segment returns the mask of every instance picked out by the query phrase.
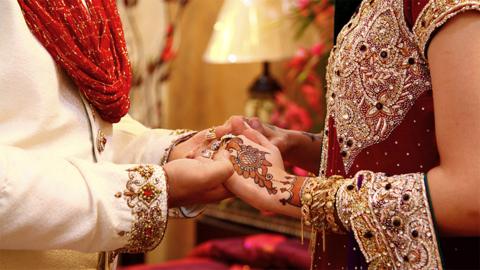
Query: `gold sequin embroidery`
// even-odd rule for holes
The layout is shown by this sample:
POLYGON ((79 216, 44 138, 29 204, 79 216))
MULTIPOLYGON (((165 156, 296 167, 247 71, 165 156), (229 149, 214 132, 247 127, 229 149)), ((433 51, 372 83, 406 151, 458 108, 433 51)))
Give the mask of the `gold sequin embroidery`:
POLYGON ((430 0, 419 15, 414 25, 413 30, 422 54, 426 52, 426 48, 433 32, 445 23, 451 18, 462 12, 470 10, 475 10, 480 11, 480 0, 430 0))
POLYGON ((128 245, 124 248, 116 251, 119 252, 142 253, 154 249, 161 241, 164 235, 167 223, 168 212, 167 205, 166 176, 164 170, 160 166, 152 165, 141 165, 127 170, 129 179, 126 185, 126 189, 122 194, 128 206, 132 209, 132 213, 134 220, 130 231, 122 234, 128 236, 128 245))
POLYGON ((369 269, 442 269, 442 266, 424 181, 424 174, 420 173, 412 174, 406 174, 388 177, 381 173, 374 173, 370 171, 359 171, 352 180, 344 184, 337 193, 337 207, 338 215, 346 227, 352 230, 361 250, 369 264, 369 269))
MULTIPOLYGON (((424 91, 431 90, 430 77, 427 65, 420 55, 415 39, 405 23, 403 12, 403 2, 399 0, 384 0, 380 1, 363 1, 358 12, 339 34, 337 44, 332 52, 327 69, 327 117, 333 117, 341 150, 345 171, 348 173, 355 158, 361 151, 367 147, 385 140, 402 121, 417 99, 424 91)), ((328 145, 324 144, 325 152, 328 145)), ((324 171, 326 165, 321 166, 324 171)))

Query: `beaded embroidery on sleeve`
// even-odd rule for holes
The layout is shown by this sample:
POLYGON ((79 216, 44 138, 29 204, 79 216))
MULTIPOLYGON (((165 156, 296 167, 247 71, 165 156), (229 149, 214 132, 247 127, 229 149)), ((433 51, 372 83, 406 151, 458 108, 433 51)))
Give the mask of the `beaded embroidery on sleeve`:
POLYGON ((381 173, 376 173, 369 171, 360 171, 351 179, 344 179, 337 176, 322 180, 315 179, 306 182, 302 194, 302 213, 306 225, 311 225, 317 230, 326 230, 336 233, 341 233, 340 227, 335 220, 335 210, 345 230, 352 231, 369 266, 369 270, 378 269, 442 269, 441 261, 432 216, 429 205, 423 173, 406 174, 388 177, 381 173), (332 196, 328 194, 336 194, 332 196))
MULTIPOLYGON (((427 45, 430 40, 433 32, 447 22, 451 18, 463 12, 470 10, 475 10, 480 11, 480 0, 430 0, 419 15, 414 25, 413 30, 418 45, 422 53, 425 53, 427 45)), ((425 59, 426 55, 424 55, 425 59)))
POLYGON ((337 194, 336 203, 338 215, 345 227, 353 232, 363 254, 369 264, 369 269, 442 269, 441 261, 426 189, 423 173, 404 174, 390 177, 386 176, 382 173, 376 173, 369 171, 360 171, 340 188, 337 194))
POLYGON ((152 250, 160 243, 163 238, 167 223, 168 214, 167 199, 168 201, 166 175, 162 167, 155 165, 141 165, 127 170, 129 178, 127 182, 125 191, 123 193, 118 193, 114 196, 118 198, 123 196, 128 206, 131 210, 134 218, 130 232, 119 232, 120 236, 126 235, 128 238, 128 245, 116 252, 141 253, 152 250))
MULTIPOLYGON (((418 47, 410 30, 406 25, 402 7, 404 1, 398 0, 383 0, 381 1, 363 1, 357 13, 338 35, 337 44, 333 49, 328 62, 326 78, 327 82, 327 117, 325 123, 328 123, 331 117, 334 121, 345 171, 349 173, 357 155, 368 147, 386 140, 397 126, 402 122, 418 97, 426 91, 431 90, 430 77, 427 64, 420 55, 418 47)), ((321 171, 322 176, 326 171, 328 144, 328 136, 324 136, 321 171)))

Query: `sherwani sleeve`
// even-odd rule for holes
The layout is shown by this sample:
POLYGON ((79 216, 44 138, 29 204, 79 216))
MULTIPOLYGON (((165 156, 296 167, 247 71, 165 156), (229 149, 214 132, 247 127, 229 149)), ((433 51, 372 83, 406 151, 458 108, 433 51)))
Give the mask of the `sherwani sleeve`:
POLYGON ((0 145, 0 249, 36 250, 59 249, 69 249, 87 252, 114 250, 125 252, 144 252, 154 248, 161 242, 167 222, 167 181, 163 168, 157 165, 98 163, 72 158, 56 158, 46 155, 40 155, 18 148, 0 145))
POLYGON ((193 131, 183 130, 155 129, 148 128, 143 125, 134 119, 129 115, 125 115, 119 123, 113 125, 113 137, 114 149, 113 162, 118 163, 145 163, 158 164, 162 165, 168 161, 169 150, 177 141, 183 137, 191 135, 193 131))
MULTIPOLYGON (((117 163, 139 163, 158 164, 163 165, 168 161, 169 155, 174 145, 188 138, 197 132, 183 129, 176 130, 162 129, 151 129, 146 127, 134 119, 130 115, 126 115, 118 124, 114 124, 113 129, 114 153, 113 161, 117 163)), ((204 205, 195 205, 186 207, 172 208, 169 211, 169 216, 177 218, 192 218, 198 216, 204 209, 204 205)))

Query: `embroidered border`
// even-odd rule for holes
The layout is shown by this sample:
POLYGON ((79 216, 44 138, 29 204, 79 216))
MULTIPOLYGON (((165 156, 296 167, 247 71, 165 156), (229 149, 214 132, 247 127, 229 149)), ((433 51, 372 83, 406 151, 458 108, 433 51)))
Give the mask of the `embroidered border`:
POLYGON ((369 263, 369 269, 442 269, 441 261, 431 213, 429 206, 424 179, 424 174, 420 173, 399 175, 388 177, 383 174, 360 170, 352 180, 344 184, 337 194, 337 206, 338 214, 343 223, 352 230, 362 252, 369 263))
POLYGON ((164 154, 160 162, 161 167, 167 163, 170 156, 171 152, 175 146, 190 139, 192 137, 198 133, 197 131, 193 131, 184 129, 179 129, 181 130, 174 130, 168 135, 172 135, 179 136, 171 142, 171 144, 164 150, 164 154))
MULTIPOLYGON (((126 184, 126 189, 123 193, 123 196, 129 208, 131 208, 134 219, 130 232, 120 232, 119 235, 128 237, 128 243, 126 247, 116 251, 119 252, 140 253, 152 250, 160 243, 163 238, 167 224, 168 214, 167 199, 168 201, 167 188, 167 181, 165 172, 162 167, 155 165, 141 165, 127 170, 129 179, 126 184)), ((120 198, 122 193, 116 193, 115 197, 120 198)))
POLYGON ((476 10, 480 11, 480 0, 430 0, 428 4, 424 8, 418 17, 414 25, 413 30, 418 45, 424 58, 426 59, 426 47, 429 41, 433 32, 447 22, 451 18, 462 12, 470 10, 476 10))
MULTIPOLYGON (((345 170, 348 174, 357 155, 370 146, 381 142, 388 138, 393 130, 398 127, 417 99, 423 92, 431 90, 430 77, 427 65, 421 56, 414 36, 406 26, 403 14, 403 4, 401 0, 385 0, 381 1, 363 1, 358 12, 342 30, 337 39, 337 45, 333 48, 327 69, 327 116, 334 119, 340 153, 345 170)), ((321 167, 325 172, 325 162, 321 167)), ((322 154, 328 153, 326 148, 322 154)))

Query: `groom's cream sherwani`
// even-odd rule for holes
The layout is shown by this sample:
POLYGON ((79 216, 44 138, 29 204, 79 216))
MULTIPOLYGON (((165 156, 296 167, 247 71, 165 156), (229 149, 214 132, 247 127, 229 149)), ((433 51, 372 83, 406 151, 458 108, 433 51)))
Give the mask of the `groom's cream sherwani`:
MULTIPOLYGON (((1 0, 0 5, 0 269, 88 269, 97 267, 99 252, 118 250, 139 252, 154 248, 160 241, 167 222, 167 191, 163 169, 159 165, 166 150, 179 135, 169 130, 154 130, 146 128, 128 116, 124 117, 120 123, 113 125, 102 120, 81 96, 75 87, 29 30, 16 0, 1 0)), ((196 213, 184 211, 188 217, 196 213)))

